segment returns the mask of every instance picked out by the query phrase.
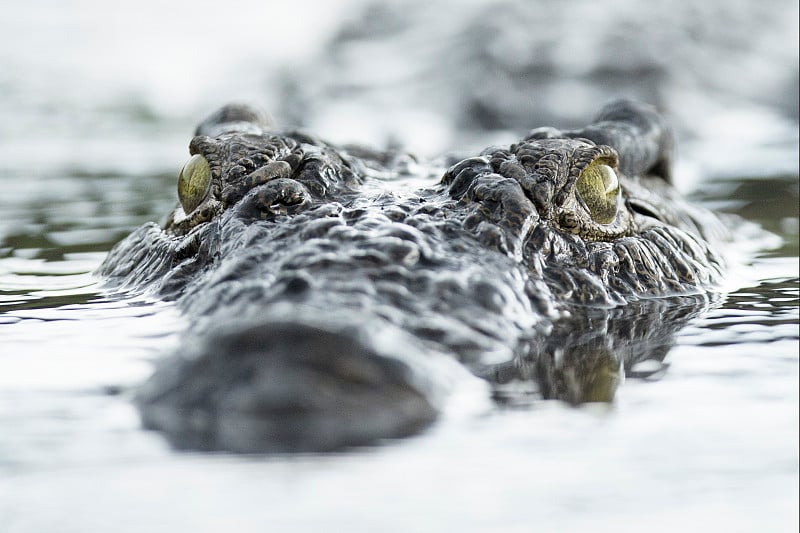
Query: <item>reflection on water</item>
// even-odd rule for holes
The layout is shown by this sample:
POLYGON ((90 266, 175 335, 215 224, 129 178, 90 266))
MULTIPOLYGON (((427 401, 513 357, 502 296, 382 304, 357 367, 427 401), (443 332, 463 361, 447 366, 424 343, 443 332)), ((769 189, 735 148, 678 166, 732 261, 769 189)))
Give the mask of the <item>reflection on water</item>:
MULTIPOLYGON (((18 533, 49 531, 175 531, 338 530, 581 531, 603 529, 625 531, 690 529, 796 531, 798 491, 798 179, 795 159, 775 161, 771 146, 749 146, 761 171, 751 176, 722 171, 705 180, 703 160, 718 171, 742 157, 707 143, 692 144, 681 152, 699 167, 703 180, 691 184, 695 201, 746 217, 779 236, 776 242, 742 234, 742 265, 731 292, 709 302, 689 302, 664 308, 654 304, 575 317, 557 326, 572 331, 573 342, 555 347, 533 338, 530 357, 497 372, 493 406, 465 399, 463 409, 415 439, 341 455, 271 459, 173 453, 158 435, 143 431, 130 401, 131 389, 150 373, 153 361, 172 346, 183 323, 170 304, 104 293, 91 274, 114 242, 145 221, 159 219, 175 202, 175 173, 184 159, 193 120, 224 99, 265 94, 270 70, 252 66, 279 62, 269 39, 296 37, 297 19, 240 16, 255 6, 240 0, 229 10, 204 0, 183 8, 190 20, 150 34, 151 48, 137 48, 148 11, 109 14, 112 4, 85 3, 110 24, 99 34, 88 11, 55 9, 54 2, 27 2, 0 19, 0 256, 0 531, 18 533), (173 71, 141 50, 167 50, 173 71), (227 58, 240 57, 215 75, 211 86, 201 82, 227 58), (258 36, 259 55, 242 53, 253 41, 241 27, 258 36), (27 19, 47 25, 47 32, 28 32, 27 19), (218 35, 213 44, 197 40, 201 35, 218 35), (583 400, 614 402, 571 407, 583 400), (188 94, 186 88, 203 87, 205 92, 188 94)), ((711 121, 697 127, 705 137, 722 123, 711 121)), ((678 80, 669 89, 691 102, 678 80)), ((728 142, 741 132, 731 127, 725 135, 728 142)), ((303 40, 314 32, 312 23, 302 31, 303 40)), ((721 98, 716 110, 727 108, 730 98, 721 98)), ((698 119, 689 109, 680 118, 698 119)))
POLYGON ((523 405, 539 398, 564 400, 574 405, 590 402, 613 402, 619 385, 625 378, 644 379, 658 379, 668 367, 664 360, 676 341, 676 334, 694 318, 700 316, 715 304, 704 295, 651 300, 641 300, 617 309, 588 309, 579 307, 571 308, 569 316, 556 323, 549 334, 531 337, 526 354, 492 370, 485 377, 495 384, 493 397, 503 404, 523 405))

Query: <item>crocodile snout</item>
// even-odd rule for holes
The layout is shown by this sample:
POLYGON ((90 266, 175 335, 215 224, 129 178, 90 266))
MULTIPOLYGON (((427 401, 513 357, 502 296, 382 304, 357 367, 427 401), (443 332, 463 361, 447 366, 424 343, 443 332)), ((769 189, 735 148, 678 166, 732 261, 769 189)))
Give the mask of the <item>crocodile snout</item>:
POLYGON ((384 438, 398 438, 421 431, 434 420, 439 410, 435 402, 439 385, 432 382, 429 374, 421 374, 416 363, 408 364, 409 359, 416 357, 430 359, 430 355, 417 353, 420 348, 385 331, 378 336, 352 325, 319 317, 299 319, 270 317, 236 325, 219 325, 183 346, 179 353, 165 361, 138 395, 144 426, 164 432, 175 447, 212 450, 221 449, 248 453, 324 451, 365 444, 384 438))

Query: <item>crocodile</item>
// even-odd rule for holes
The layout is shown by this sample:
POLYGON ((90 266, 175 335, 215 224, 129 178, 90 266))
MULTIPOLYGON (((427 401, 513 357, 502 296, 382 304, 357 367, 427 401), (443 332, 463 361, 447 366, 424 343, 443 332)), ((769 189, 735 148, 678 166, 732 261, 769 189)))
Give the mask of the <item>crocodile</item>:
POLYGON ((175 352, 167 355, 135 395, 144 427, 161 431, 176 448, 246 452, 310 452, 335 450, 418 434, 441 416, 460 387, 494 399, 497 406, 556 398, 570 402, 611 401, 622 377, 659 373, 676 331, 709 306, 726 270, 720 249, 730 238, 728 225, 716 214, 686 202, 672 186, 673 137, 664 118, 649 105, 623 100, 606 105, 587 127, 572 130, 538 127, 510 146, 491 146, 476 154, 424 161, 400 150, 330 144, 304 131, 279 128, 265 112, 243 104, 228 104, 201 123, 189 145, 190 158, 177 177, 179 202, 162 225, 147 222, 114 247, 98 272, 121 291, 146 291, 176 302, 189 323, 175 352))

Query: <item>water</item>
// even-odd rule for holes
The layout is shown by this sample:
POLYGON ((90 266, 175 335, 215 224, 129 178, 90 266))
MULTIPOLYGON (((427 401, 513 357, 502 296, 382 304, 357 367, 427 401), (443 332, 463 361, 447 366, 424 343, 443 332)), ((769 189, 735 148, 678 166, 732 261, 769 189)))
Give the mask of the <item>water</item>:
MULTIPOLYGON (((294 11, 240 0, 222 10, 212 2, 173 3, 139 2, 135 9, 97 2, 58 3, 41 0, 17 5, 0 20, 0 363, 0 531, 13 533, 135 531, 340 531, 521 531, 650 530, 796 531, 798 527, 798 196, 796 121, 781 108, 768 109, 739 84, 727 95, 731 113, 715 112, 681 139, 680 184, 696 201, 743 216, 774 234, 741 234, 738 265, 720 304, 682 329, 664 370, 647 379, 627 379, 612 406, 588 405, 577 409, 558 402, 537 402, 524 408, 502 408, 465 396, 460 410, 419 437, 344 454, 269 458, 173 452, 158 435, 140 429, 130 390, 150 373, 153 361, 175 344, 183 321, 169 303, 103 292, 92 274, 112 244, 144 221, 160 219, 175 203, 175 182, 194 123, 216 105, 235 98, 274 102, 280 70, 294 62, 309 61, 343 17, 354 18, 355 2, 295 3, 294 10, 316 10, 320 16, 306 19, 299 39, 294 11), (737 135, 724 125, 745 120, 786 137, 748 135, 746 149, 729 150, 737 135)), ((762 74, 794 67, 779 56, 767 55, 762 74)), ((431 123, 449 133, 454 126, 441 117, 431 123)), ((320 112, 322 128, 333 111, 320 112)), ((686 94, 674 89, 667 102, 686 94)))

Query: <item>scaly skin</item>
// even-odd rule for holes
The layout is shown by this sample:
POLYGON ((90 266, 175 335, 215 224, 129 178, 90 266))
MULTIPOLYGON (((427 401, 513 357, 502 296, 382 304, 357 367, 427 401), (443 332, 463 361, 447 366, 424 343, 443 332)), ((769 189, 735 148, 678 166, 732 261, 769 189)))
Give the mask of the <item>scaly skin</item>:
POLYGON ((622 101, 607 107, 593 124, 577 132, 540 128, 510 147, 490 149, 445 167, 420 163, 407 154, 334 146, 300 132, 277 130, 263 114, 242 106, 227 106, 199 126, 189 150, 209 178, 181 188, 185 208, 177 206, 163 229, 151 223, 138 229, 112 251, 100 271, 113 282, 135 290, 150 290, 176 300, 191 322, 180 349, 159 368, 137 396, 146 426, 163 430, 177 446, 238 451, 325 451, 415 433, 437 417, 455 381, 466 380, 464 368, 493 384, 496 398, 503 398, 510 382, 529 383, 533 396, 579 401, 612 399, 622 364, 630 372, 639 359, 661 359, 671 344, 673 333, 707 304, 707 291, 720 281, 724 267, 713 247, 725 238, 725 228, 713 214, 684 202, 669 184, 672 141, 661 117, 647 106, 622 101))

